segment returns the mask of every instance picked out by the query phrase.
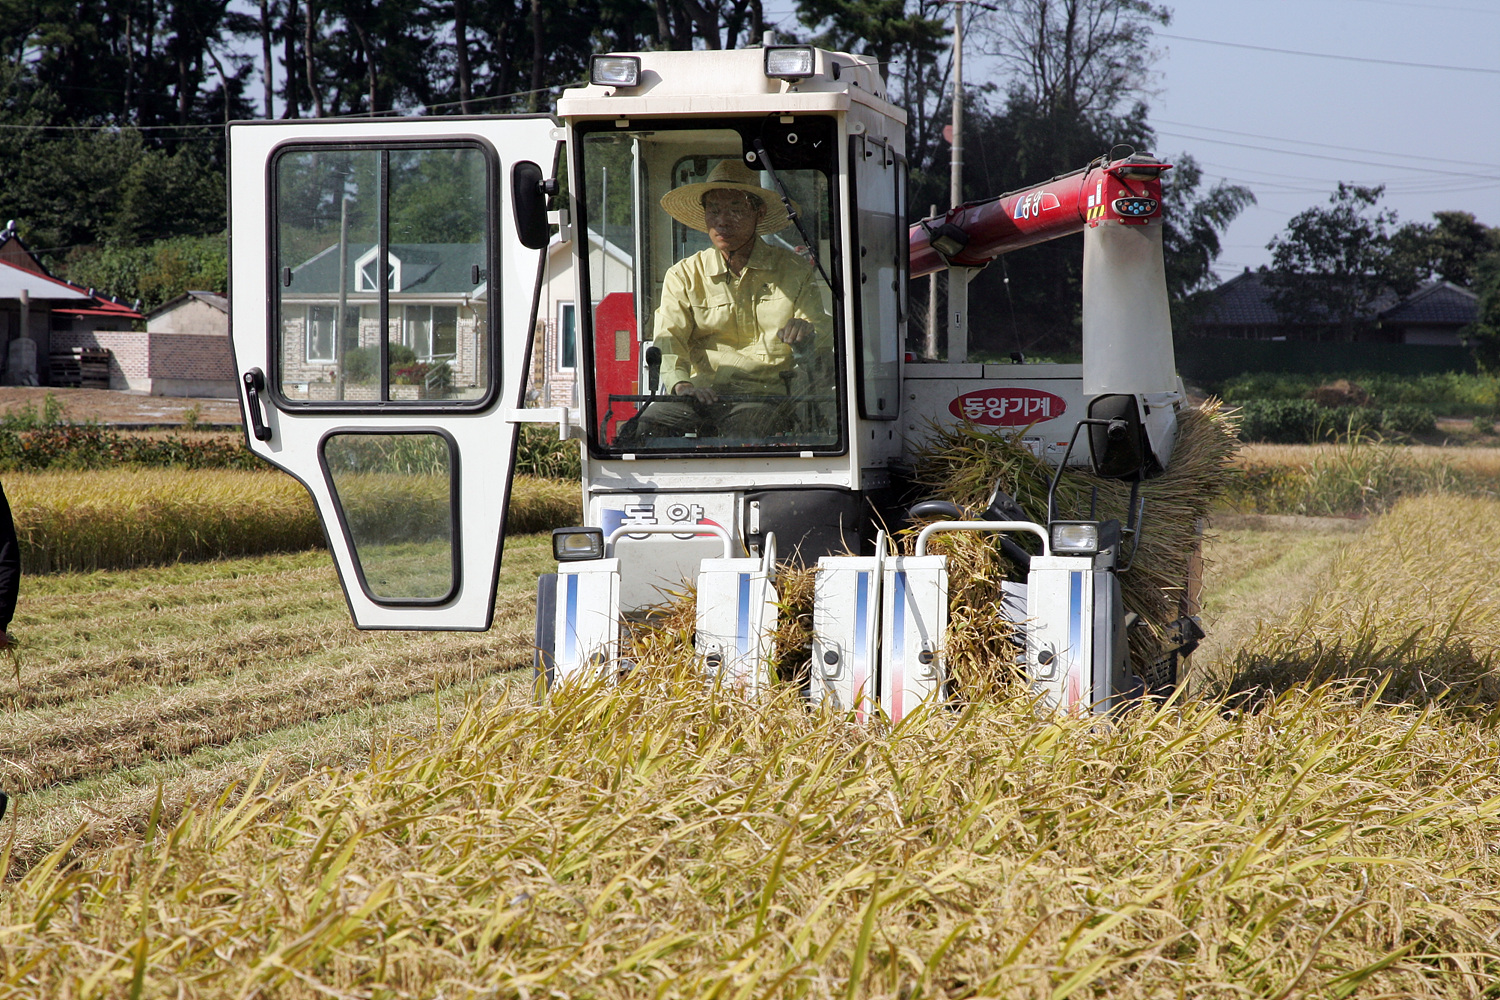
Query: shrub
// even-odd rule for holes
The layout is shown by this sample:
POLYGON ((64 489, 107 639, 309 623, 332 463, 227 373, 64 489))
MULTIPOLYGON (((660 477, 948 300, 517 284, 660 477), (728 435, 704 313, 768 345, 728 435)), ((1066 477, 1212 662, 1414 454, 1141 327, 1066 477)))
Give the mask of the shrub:
POLYGON ((527 425, 521 427, 518 441, 515 468, 515 474, 552 479, 576 481, 581 479, 581 459, 579 442, 572 440, 559 440, 556 429, 550 425, 527 425))
POLYGON ((1373 435, 1407 435, 1432 433, 1436 426, 1432 410, 1410 405, 1401 405, 1383 409, 1362 406, 1326 407, 1311 399, 1248 400, 1240 405, 1240 436, 1243 441, 1288 444, 1314 443, 1340 438, 1373 435))

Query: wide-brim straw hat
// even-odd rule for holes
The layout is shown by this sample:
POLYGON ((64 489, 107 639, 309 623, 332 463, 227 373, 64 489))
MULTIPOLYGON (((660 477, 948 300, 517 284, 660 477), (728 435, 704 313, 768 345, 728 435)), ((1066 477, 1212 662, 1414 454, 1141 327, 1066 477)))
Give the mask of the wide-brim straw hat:
POLYGON ((702 200, 710 190, 736 190, 756 195, 764 203, 765 213, 756 229, 757 235, 767 235, 784 229, 790 221, 779 194, 760 185, 757 175, 738 159, 720 161, 704 181, 683 185, 673 189, 662 197, 660 203, 663 209, 676 220, 700 232, 708 232, 702 200))

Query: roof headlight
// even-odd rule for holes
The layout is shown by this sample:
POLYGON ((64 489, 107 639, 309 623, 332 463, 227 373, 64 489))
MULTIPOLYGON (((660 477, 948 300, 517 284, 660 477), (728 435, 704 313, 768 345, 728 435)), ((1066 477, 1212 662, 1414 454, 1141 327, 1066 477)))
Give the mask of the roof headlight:
POLYGON ((765 76, 791 81, 799 80, 814 75, 816 68, 815 49, 810 46, 771 46, 764 50, 765 76))
POLYGON ((590 82, 595 85, 627 88, 637 86, 640 81, 640 57, 631 56, 593 55, 590 62, 590 82))

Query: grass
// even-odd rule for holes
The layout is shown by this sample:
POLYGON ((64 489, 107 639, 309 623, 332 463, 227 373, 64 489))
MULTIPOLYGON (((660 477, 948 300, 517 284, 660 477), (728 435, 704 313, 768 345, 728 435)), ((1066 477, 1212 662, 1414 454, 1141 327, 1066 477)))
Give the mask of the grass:
POLYGON ((20 678, 0 670, 0 787, 19 794, 13 858, 29 864, 59 845, 79 823, 90 822, 85 844, 108 843, 143 824, 158 784, 166 783, 174 803, 245 770, 249 761, 270 755, 280 773, 301 773, 322 764, 366 761, 372 732, 431 728, 435 692, 458 700, 501 683, 511 671, 531 669, 536 575, 550 566, 550 548, 544 535, 511 538, 501 579, 494 629, 487 633, 366 633, 353 629, 327 553, 315 551, 132 570, 25 577, 13 633, 21 645, 20 678))
POLYGON ((756 704, 702 685, 693 667, 640 669, 615 688, 575 686, 537 707, 529 680, 533 582, 550 565, 545 537, 510 539, 494 633, 441 635, 355 632, 322 552, 119 571, 28 577, 15 630, 24 641, 20 681, 0 675, 0 783, 19 792, 0 841, 0 997, 875 997, 1193 997, 1495 996, 1500 976, 1500 712, 1483 672, 1500 630, 1487 554, 1500 544, 1500 502, 1441 493, 1397 502, 1386 515, 1327 534, 1330 525, 1243 516, 1209 537, 1209 609, 1260 606, 1231 625, 1249 640, 1221 657, 1244 692, 1262 669, 1306 668, 1235 702, 1180 700, 1107 720, 1040 716, 1027 695, 998 681, 958 712, 917 713, 894 730, 807 708, 790 692, 756 704))
POLYGON ((1230 481, 1226 504, 1239 512, 1323 516, 1379 514, 1403 498, 1432 493, 1484 496, 1500 496, 1500 452, 1490 449, 1405 446, 1360 437, 1321 445, 1243 445, 1235 462, 1240 475, 1230 481))
POLYGON ((919 715, 893 732, 865 729, 786 697, 756 706, 671 673, 642 675, 615 689, 571 689, 539 711, 523 689, 476 704, 425 738, 394 737, 361 766, 290 781, 263 772, 178 810, 152 811, 139 835, 66 867, 59 856, 34 865, 0 902, 0 985, 22 995, 351 996, 831 997, 1480 995, 1500 972, 1494 939, 1500 872, 1489 855, 1500 830, 1495 728, 1373 704, 1329 690, 1281 695, 1256 714, 1229 715, 1198 703, 1136 713, 1109 724, 1040 717, 1018 697, 952 715, 919 715))

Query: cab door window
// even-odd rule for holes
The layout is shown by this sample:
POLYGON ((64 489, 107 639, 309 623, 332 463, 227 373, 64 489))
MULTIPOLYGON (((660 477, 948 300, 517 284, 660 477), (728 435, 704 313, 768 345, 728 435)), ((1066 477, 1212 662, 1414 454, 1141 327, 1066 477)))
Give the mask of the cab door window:
POLYGON ((294 145, 278 154, 273 167, 275 310, 273 337, 277 389, 284 402, 314 406, 385 403, 456 404, 485 401, 495 381, 490 325, 489 276, 494 260, 489 193, 494 188, 494 168, 488 152, 478 144, 446 143, 433 146, 391 145, 359 148, 294 145))

